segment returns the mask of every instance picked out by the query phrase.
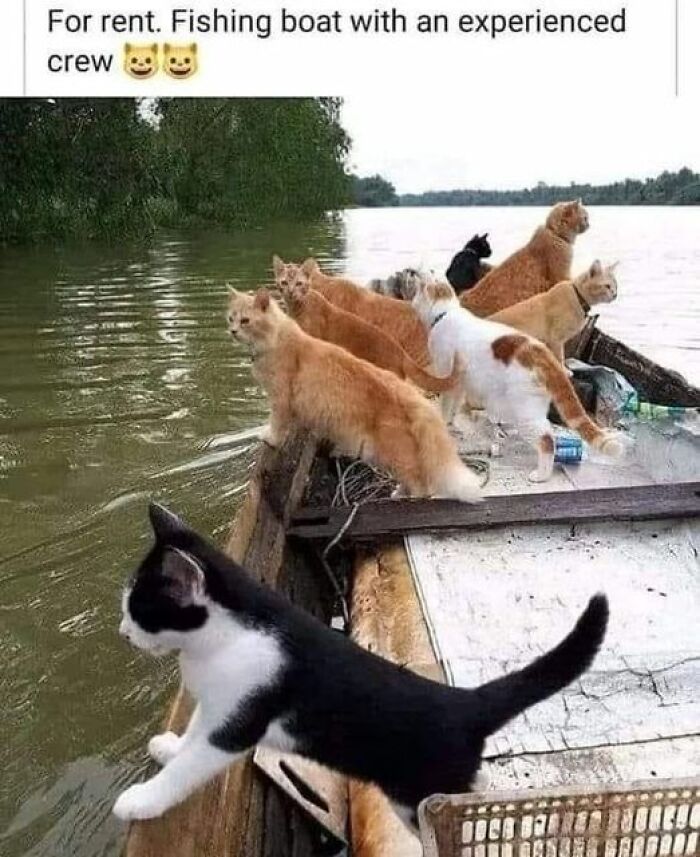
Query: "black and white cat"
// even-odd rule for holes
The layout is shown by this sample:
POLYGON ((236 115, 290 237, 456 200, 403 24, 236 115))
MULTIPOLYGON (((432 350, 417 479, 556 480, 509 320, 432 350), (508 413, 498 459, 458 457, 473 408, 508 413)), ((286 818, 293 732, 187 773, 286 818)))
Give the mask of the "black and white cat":
POLYGON ((164 767, 152 779, 124 790, 113 807, 120 819, 146 819, 161 815, 259 743, 301 754, 354 777, 381 786, 406 821, 414 820, 418 804, 426 795, 467 791, 475 780, 485 739, 522 711, 565 687, 589 667, 605 635, 609 607, 604 595, 595 595, 571 632, 560 644, 522 669, 471 690, 459 689, 432 682, 370 653, 253 580, 244 570, 162 506, 151 504, 150 516, 156 540, 125 591, 120 634, 140 649, 157 655, 178 649, 183 682, 198 704, 183 736, 168 732, 150 739, 149 754, 164 767))

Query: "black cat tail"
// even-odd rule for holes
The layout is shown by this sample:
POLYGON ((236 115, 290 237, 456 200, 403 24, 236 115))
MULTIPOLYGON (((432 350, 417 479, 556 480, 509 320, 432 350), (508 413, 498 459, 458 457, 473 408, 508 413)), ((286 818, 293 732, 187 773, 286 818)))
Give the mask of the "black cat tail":
POLYGON ((490 735, 524 710, 561 690, 581 675, 591 664, 605 636, 609 615, 609 607, 607 597, 600 593, 593 596, 571 632, 556 647, 532 662, 523 669, 482 685, 474 691, 480 699, 483 707, 480 713, 484 735, 490 735))

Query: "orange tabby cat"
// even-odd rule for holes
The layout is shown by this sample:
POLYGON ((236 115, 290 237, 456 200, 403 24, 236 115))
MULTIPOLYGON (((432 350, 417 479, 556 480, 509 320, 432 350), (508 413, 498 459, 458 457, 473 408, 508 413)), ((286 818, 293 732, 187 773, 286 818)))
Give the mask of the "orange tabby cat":
POLYGON ((407 379, 428 392, 440 393, 452 389, 460 376, 460 369, 455 365, 451 375, 445 378, 435 377, 417 365, 395 340, 383 333, 381 329, 332 304, 320 293, 311 288, 308 282, 289 282, 282 287, 286 305, 291 316, 305 332, 314 337, 338 345, 358 357, 393 373, 403 380, 407 379))
POLYGON ((263 288, 254 296, 232 292, 229 304, 229 330, 233 336, 250 345, 254 353, 254 374, 267 391, 271 407, 271 420, 264 438, 271 446, 281 445, 292 425, 333 442, 340 451, 376 463, 390 471, 400 483, 397 495, 425 496, 438 495, 470 502, 480 501, 481 493, 477 478, 460 460, 456 447, 436 407, 411 385, 334 345, 309 336, 277 304, 263 288))
POLYGON ((544 293, 535 296, 499 312, 489 318, 531 335, 548 346, 557 358, 564 363, 564 344, 583 330, 592 305, 614 301, 617 295, 617 283, 614 273, 617 263, 605 268, 596 260, 588 270, 575 279, 563 281, 544 293))
POLYGON ((551 210, 545 224, 537 229, 528 243, 491 271, 472 289, 464 293, 460 300, 462 306, 479 317, 486 317, 547 290, 556 284, 571 277, 571 267, 573 256, 573 247, 576 237, 587 230, 589 226, 588 214, 581 201, 556 204, 551 210))
POLYGON ((344 278, 327 276, 322 273, 314 259, 310 258, 300 265, 284 262, 277 256, 273 256, 273 267, 276 284, 281 290, 293 283, 308 283, 331 303, 346 311, 358 316, 381 329, 398 342, 411 358, 422 368, 430 365, 426 333, 411 305, 403 301, 374 293, 344 278))

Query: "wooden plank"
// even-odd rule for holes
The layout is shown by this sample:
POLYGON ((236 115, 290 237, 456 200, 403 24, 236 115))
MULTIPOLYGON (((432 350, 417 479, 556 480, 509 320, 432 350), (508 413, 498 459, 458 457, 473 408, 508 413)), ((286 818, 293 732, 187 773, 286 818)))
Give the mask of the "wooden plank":
MULTIPOLYGON (((316 834, 301 811, 277 792, 275 787, 256 769, 248 757, 160 818, 131 825, 125 849, 125 857, 220 857, 225 854, 247 857, 310 857, 317 849, 316 834)), ((287 571, 293 564, 285 562, 285 531, 291 512, 301 498, 315 451, 315 443, 297 435, 278 451, 263 446, 244 501, 234 520, 226 547, 227 554, 245 565, 256 578, 286 593, 309 609, 318 608, 311 596, 312 585, 303 579, 304 570, 295 569, 295 582, 289 579, 287 571)), ((184 729, 192 709, 192 702, 181 688, 172 706, 166 728, 179 732, 184 729)))
MULTIPOLYGON (((700 482, 681 483, 490 497, 481 504, 471 505, 450 500, 426 499, 389 500, 366 503, 359 506, 342 538, 351 541, 363 541, 388 538, 423 531, 439 531, 459 529, 485 529, 506 525, 546 523, 564 523, 621 520, 640 520, 697 517, 700 513, 700 482)), ((287 535, 297 538, 329 540, 337 535, 352 513, 352 508, 341 507, 329 509, 303 508, 294 514, 287 535)))
POLYGON ((679 373, 662 367, 643 355, 596 328, 591 328, 588 337, 580 345, 578 356, 587 363, 607 366, 619 372, 633 385, 642 399, 659 404, 692 408, 700 408, 700 389, 692 385, 679 373))
MULTIPOLYGON (((351 636, 359 644, 384 657, 437 680, 444 681, 444 674, 439 670, 426 629, 403 545, 383 545, 379 552, 360 555, 355 563, 351 609, 351 636)), ((417 839, 411 835, 394 813, 388 800, 378 788, 369 784, 350 781, 349 788, 351 844, 353 857, 419 857, 421 850, 417 839)))

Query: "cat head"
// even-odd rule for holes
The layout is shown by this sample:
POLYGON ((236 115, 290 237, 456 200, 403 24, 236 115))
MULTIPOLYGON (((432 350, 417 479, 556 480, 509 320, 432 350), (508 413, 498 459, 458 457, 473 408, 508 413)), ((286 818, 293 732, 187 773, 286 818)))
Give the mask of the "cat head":
POLYGON ((489 258, 492 254, 492 250, 488 238, 488 232, 481 235, 475 234, 467 243, 464 249, 472 250, 480 258, 489 258))
POLYGON ((575 286, 583 298, 591 305, 610 302, 616 299, 618 287, 615 271, 619 263, 615 263, 604 268, 599 260, 595 260, 589 269, 575 280, 575 286))
POLYGON ((163 70, 170 76, 176 79, 185 79, 195 74, 198 68, 198 50, 196 42, 184 45, 176 45, 169 43, 165 43, 163 47, 163 70))
POLYGON ((239 292, 229 286, 228 328, 231 335, 238 340, 259 349, 271 344, 279 327, 280 320, 285 317, 278 305, 272 298, 268 290, 263 288, 253 294, 239 292))
POLYGON ((157 504, 151 504, 149 511, 155 542, 124 590, 122 602, 122 618, 119 631, 122 636, 139 649, 157 655, 186 647, 193 635, 202 630, 208 621, 213 604, 208 592, 206 564, 198 555, 196 548, 199 538, 178 517, 164 507, 157 504))
POLYGON ((302 264, 290 263, 286 263, 279 257, 276 254, 273 258, 273 270, 276 286, 284 295, 289 294, 290 290, 308 285, 313 274, 320 272, 316 260, 309 256, 302 264))
POLYGON ((547 227, 558 235, 569 240, 588 230, 589 226, 589 215, 583 204, 581 198, 575 201, 558 203, 551 209, 546 222, 547 227))
POLYGON ((450 306, 458 303, 455 291, 449 283, 441 282, 431 279, 421 279, 416 288, 416 292, 412 302, 413 307, 424 322, 428 322, 432 319, 436 305, 440 305, 441 309, 446 309, 450 306))
POLYGON ((142 45, 137 45, 127 42, 124 46, 124 69, 126 73, 137 79, 147 79, 155 75, 158 69, 158 43, 142 45))
POLYGON ((434 273, 414 268, 406 268, 393 274, 393 286, 395 294, 402 299, 409 302, 413 300, 416 294, 419 284, 434 281, 434 273))

